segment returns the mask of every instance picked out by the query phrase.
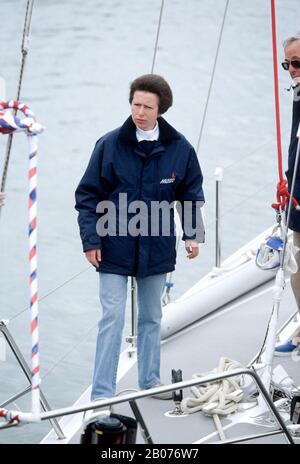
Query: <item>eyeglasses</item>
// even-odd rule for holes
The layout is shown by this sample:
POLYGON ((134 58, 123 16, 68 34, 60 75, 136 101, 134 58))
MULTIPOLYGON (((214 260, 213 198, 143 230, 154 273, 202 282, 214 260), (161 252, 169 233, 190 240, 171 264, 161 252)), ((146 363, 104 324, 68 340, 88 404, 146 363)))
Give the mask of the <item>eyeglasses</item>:
POLYGON ((284 70, 288 71, 291 64, 295 69, 300 69, 300 60, 292 60, 291 62, 285 61, 282 63, 281 64, 284 70))

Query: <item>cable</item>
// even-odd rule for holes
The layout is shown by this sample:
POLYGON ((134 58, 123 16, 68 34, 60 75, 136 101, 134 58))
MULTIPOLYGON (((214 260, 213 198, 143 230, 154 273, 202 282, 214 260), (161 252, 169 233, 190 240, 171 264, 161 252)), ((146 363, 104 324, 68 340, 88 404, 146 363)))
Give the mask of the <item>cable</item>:
POLYGON ((160 13, 159 18, 157 30, 157 32, 155 44, 153 57, 151 69, 151 74, 153 74, 156 60, 158 45, 159 38, 161 26, 163 12, 164 4, 164 0, 162 0, 161 3, 160 13))
POLYGON ((217 49, 214 62, 213 69, 210 82, 209 89, 205 106, 200 132, 197 145, 197 149, 196 151, 198 155, 203 132, 208 108, 208 107, 212 89, 214 78, 215 73, 221 44, 226 17, 229 4, 229 0, 227 0, 224 12, 223 17, 221 28, 218 41, 217 49))
MULTIPOLYGON (((21 88, 23 77, 26 58, 29 50, 29 39, 31 22, 33 7, 34 0, 27 0, 27 4, 24 25, 22 43, 21 48, 22 56, 20 72, 18 84, 16 100, 19 101, 21 92, 21 88)), ((5 158, 2 176, 1 183, 0 192, 4 194, 6 182, 11 151, 13 135, 11 133, 8 137, 6 148, 5 158)), ((1 206, 3 206, 0 201, 0 215, 1 213, 1 206)), ((17 110, 13 113, 16 114, 17 110)))
MULTIPOLYGON (((273 184, 273 180, 269 182, 264 184, 263 187, 257 190, 253 193, 245 198, 239 203, 235 205, 231 208, 225 211, 220 217, 220 219, 222 219, 230 213, 235 210, 238 209, 243 206, 244 208, 245 206, 245 202, 246 202, 251 199, 258 194, 264 190, 266 186, 273 184)), ((208 223, 206 228, 208 228, 214 225, 215 223, 215 218, 214 220, 208 223)))
MULTIPOLYGON (((266 141, 261 145, 258 147, 254 149, 246 155, 236 161, 233 162, 229 165, 224 167, 223 169, 224 171, 232 168, 232 167, 244 162, 246 160, 250 158, 258 152, 263 148, 271 143, 275 142, 274 141, 273 138, 266 141)), ((288 133, 286 132, 282 135, 286 135, 288 133)))
MULTIPOLYGON (((39 302, 46 299, 48 297, 54 293, 58 290, 62 288, 73 280, 77 277, 84 273, 88 270, 92 268, 93 268, 93 266, 89 266, 89 267, 81 271, 70 278, 43 296, 39 298, 39 302)), ((30 307, 27 307, 25 308, 10 318, 10 322, 14 320, 22 314, 30 309, 30 307)))
POLYGON ((49 374, 51 374, 56 367, 63 361, 76 349, 84 342, 88 339, 87 338, 97 325, 98 324, 94 324, 85 334, 85 336, 81 338, 81 339, 78 343, 73 345, 61 358, 59 358, 57 362, 53 364, 53 366, 42 376, 42 380, 46 378, 49 374))

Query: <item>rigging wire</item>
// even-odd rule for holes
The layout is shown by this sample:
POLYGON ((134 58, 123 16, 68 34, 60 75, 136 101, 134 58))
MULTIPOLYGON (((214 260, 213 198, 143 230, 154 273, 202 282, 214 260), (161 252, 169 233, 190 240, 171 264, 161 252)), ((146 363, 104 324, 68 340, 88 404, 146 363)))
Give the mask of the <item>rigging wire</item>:
POLYGON ((212 89, 217 63, 222 40, 225 23, 226 18, 229 4, 229 0, 226 0, 226 4, 223 16, 222 24, 221 27, 218 42, 217 49, 213 66, 209 88, 207 97, 203 116, 199 135, 196 152, 199 153, 199 150, 202 138, 205 122, 212 89))
POLYGON ((157 52, 158 48, 158 44, 161 27, 162 18, 163 14, 164 4, 164 0, 161 1, 161 6, 160 11, 158 24, 156 37, 154 49, 152 64, 150 73, 153 74, 156 61, 157 52))
POLYGON ((84 335, 83 337, 81 333, 81 339, 79 342, 75 344, 50 367, 42 377, 42 381, 43 380, 54 371, 56 367, 60 365, 68 356, 86 341, 93 330, 95 330, 97 326, 97 323, 88 329, 88 330, 84 335))
MULTIPOLYGON (((30 36, 30 31, 32 15, 34 0, 27 0, 27 3, 25 16, 23 34, 21 48, 22 57, 19 77, 17 90, 16 101, 20 100, 21 89, 26 59, 29 50, 30 36)), ((12 144, 13 134, 9 134, 7 142, 5 156, 3 171, 1 181, 0 192, 4 194, 8 170, 12 144)), ((0 201, 0 213, 3 205, 0 201)), ((17 110, 14 110, 14 114, 16 114, 17 110)))
MULTIPOLYGON (((245 204, 254 197, 255 197, 266 189, 266 187, 273 185, 273 179, 272 181, 265 183, 262 187, 258 189, 250 195, 246 197, 240 202, 224 212, 220 217, 220 219, 222 219, 229 214, 234 211, 240 208, 245 210, 245 204)), ((215 222, 215 219, 214 219, 206 225, 209 227, 214 226, 215 222)))
MULTIPOLYGON (((221 169, 225 170, 223 171, 228 170, 237 165, 242 163, 246 160, 250 158, 262 149, 269 145, 269 144, 274 143, 274 140, 272 136, 272 139, 267 140, 259 146, 254 149, 246 155, 226 166, 221 169)), ((216 176, 211 176, 213 177, 209 177, 205 180, 211 180, 211 179, 216 176)), ((287 131, 286 133, 285 131, 283 135, 286 135, 287 131)))
MULTIPOLYGON (((93 268, 93 266, 89 266, 89 267, 84 269, 78 273, 68 279, 58 286, 48 292, 48 293, 41 297, 39 297, 39 302, 43 301, 44 300, 54 293, 59 290, 72 281, 76 278, 83 274, 88 270, 93 268)), ((11 322, 27 311, 31 307, 27 307, 17 313, 10 318, 9 319, 11 322)))

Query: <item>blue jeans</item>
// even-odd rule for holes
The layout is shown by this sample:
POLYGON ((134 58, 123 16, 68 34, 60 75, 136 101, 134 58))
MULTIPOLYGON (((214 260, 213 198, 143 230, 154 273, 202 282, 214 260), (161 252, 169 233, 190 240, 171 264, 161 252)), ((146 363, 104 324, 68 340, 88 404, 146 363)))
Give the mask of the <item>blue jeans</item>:
MULTIPOLYGON (((101 272, 100 277, 100 300, 102 307, 102 317, 99 323, 99 330, 97 339, 94 374, 91 398, 93 400, 103 397, 109 397, 114 396, 116 388, 116 381, 123 329, 124 325, 127 294, 127 284, 128 276, 107 273, 101 272)), ((138 378, 140 388, 145 389, 152 387, 160 382, 160 333, 162 312, 161 305, 161 298, 167 274, 160 274, 137 279, 138 313, 137 342, 138 378)))

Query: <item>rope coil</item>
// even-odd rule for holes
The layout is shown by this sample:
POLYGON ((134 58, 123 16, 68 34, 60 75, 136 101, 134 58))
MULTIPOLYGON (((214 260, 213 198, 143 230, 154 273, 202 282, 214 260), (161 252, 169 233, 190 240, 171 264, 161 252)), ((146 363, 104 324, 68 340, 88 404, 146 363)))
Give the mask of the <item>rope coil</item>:
MULTIPOLYGON (((238 408, 238 403, 243 399, 244 393, 240 386, 241 382, 241 377, 234 377, 207 383, 197 387, 191 387, 192 397, 184 398, 181 403, 182 413, 191 414, 200 411, 213 418, 221 440, 225 439, 219 416, 224 416, 234 413, 238 408)), ((240 363, 225 357, 222 357, 217 368, 213 372, 221 373, 242 367, 240 363)), ((207 374, 194 373, 192 378, 200 378, 207 374)))
POLYGON ((29 135, 36 135, 43 132, 44 128, 40 124, 36 122, 34 114, 30 108, 25 104, 21 102, 14 100, 10 100, 6 102, 0 100, 0 133, 9 135, 15 132, 25 131, 29 135), (25 116, 25 118, 21 120, 8 111, 9 109, 20 110, 25 116))

